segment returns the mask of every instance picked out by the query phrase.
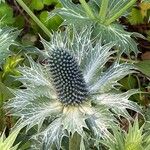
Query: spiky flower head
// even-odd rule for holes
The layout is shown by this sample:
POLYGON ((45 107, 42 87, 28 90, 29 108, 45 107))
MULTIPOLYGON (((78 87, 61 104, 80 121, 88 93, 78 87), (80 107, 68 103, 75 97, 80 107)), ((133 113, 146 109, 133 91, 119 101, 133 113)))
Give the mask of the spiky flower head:
POLYGON ((140 110, 136 103, 128 100, 128 99, 132 94, 137 93, 137 90, 129 90, 128 92, 122 93, 115 92, 116 88, 119 84, 116 82, 128 74, 135 72, 134 66, 126 63, 120 64, 116 62, 110 67, 106 69, 105 65, 109 58, 114 53, 111 49, 114 45, 112 42, 102 46, 101 41, 91 42, 91 29, 84 29, 78 33, 75 29, 71 30, 67 30, 63 33, 54 33, 49 43, 42 38, 42 42, 45 50, 41 52, 45 58, 44 64, 40 64, 35 62, 29 57, 30 67, 25 66, 18 68, 22 74, 18 79, 27 88, 23 89, 13 90, 15 97, 11 99, 7 106, 13 115, 20 117, 20 124, 27 126, 27 130, 38 124, 38 133, 32 137, 38 142, 31 148, 38 150, 38 149, 51 150, 52 146, 56 146, 59 150, 62 145, 62 141, 64 137, 69 137, 76 133, 80 135, 85 144, 92 135, 92 139, 109 138, 111 129, 117 125, 116 117, 122 116, 127 118, 130 117, 126 109, 130 109, 139 112, 140 110))
POLYGON ((82 72, 81 72, 77 62, 74 57, 68 51, 61 48, 57 48, 52 51, 50 56, 48 59, 48 63, 50 68, 50 72, 53 80, 53 83, 57 92, 59 100, 64 103, 69 104, 73 104, 80 103, 84 100, 86 99, 87 93, 88 93, 86 84, 83 77, 82 72))

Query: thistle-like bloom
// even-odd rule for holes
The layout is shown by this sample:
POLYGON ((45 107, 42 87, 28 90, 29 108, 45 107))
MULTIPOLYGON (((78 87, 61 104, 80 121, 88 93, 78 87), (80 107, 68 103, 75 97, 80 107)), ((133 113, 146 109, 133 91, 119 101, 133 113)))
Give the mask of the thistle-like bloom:
POLYGON ((30 67, 25 66, 18 68, 22 75, 18 79, 26 88, 23 89, 13 90, 15 96, 8 104, 8 108, 10 108, 13 115, 20 117, 20 123, 27 126, 27 130, 38 124, 38 132, 33 138, 38 141, 39 145, 35 144, 35 150, 39 149, 50 150, 53 145, 60 149, 63 137, 70 136, 77 132, 85 142, 92 136, 92 139, 109 138, 111 128, 117 125, 117 121, 116 117, 122 116, 127 118, 130 117, 126 109, 130 109, 139 112, 140 110, 137 104, 127 99, 133 94, 138 92, 135 90, 130 90, 124 93, 119 93, 116 89, 119 85, 117 81, 129 74, 134 72, 134 66, 126 63, 120 64, 116 62, 110 67, 106 69, 105 65, 109 58, 114 53, 111 49, 114 45, 112 42, 102 46, 100 41, 95 42, 91 42, 91 30, 84 29, 78 34, 75 29, 71 32, 67 31, 64 33, 54 33, 49 43, 43 39, 42 40, 45 50, 41 52, 45 58, 44 64, 42 65, 33 61, 33 60, 29 58, 30 63, 30 67))

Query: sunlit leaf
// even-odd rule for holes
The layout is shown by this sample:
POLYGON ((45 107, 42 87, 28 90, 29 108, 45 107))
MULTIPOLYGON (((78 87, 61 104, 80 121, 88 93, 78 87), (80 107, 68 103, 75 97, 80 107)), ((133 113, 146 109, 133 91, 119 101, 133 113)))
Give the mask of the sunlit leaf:
POLYGON ((143 23, 144 19, 141 13, 141 10, 140 10, 136 8, 132 8, 132 10, 128 18, 129 22, 133 25, 139 24, 143 23))
POLYGON ((14 75, 18 75, 19 73, 16 68, 16 66, 17 66, 19 62, 23 60, 23 57, 22 59, 20 55, 13 55, 13 56, 6 58, 6 61, 4 65, 3 66, 3 76, 4 76, 8 73, 10 73, 14 75))
MULTIPOLYGON (((132 123, 129 123, 129 127, 128 132, 123 131, 118 128, 113 128, 113 134, 114 134, 111 139, 101 140, 101 143, 105 145, 105 146, 109 148, 109 150, 145 150, 146 147, 147 148, 149 147, 145 145, 144 144, 144 137, 143 130, 144 124, 141 128, 139 125, 138 119, 136 118, 133 125, 130 124, 132 123)), ((147 137, 146 139, 148 139, 147 137)), ((149 149, 146 149, 147 150, 149 149)))
POLYGON ((143 17, 147 16, 148 9, 149 11, 150 9, 150 2, 142 2, 144 3, 140 3, 141 13, 143 17))
POLYGON ((16 138, 21 129, 22 128, 17 127, 19 128, 14 129, 6 139, 5 134, 5 133, 4 131, 0 137, 0 146, 1 150, 17 150, 18 144, 15 146, 13 146, 16 138))

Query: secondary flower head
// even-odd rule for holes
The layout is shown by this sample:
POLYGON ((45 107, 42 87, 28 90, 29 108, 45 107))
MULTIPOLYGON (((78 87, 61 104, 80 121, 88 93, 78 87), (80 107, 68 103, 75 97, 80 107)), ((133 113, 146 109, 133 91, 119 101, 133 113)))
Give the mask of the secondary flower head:
POLYGON ((140 110, 136 103, 128 100, 131 95, 138 92, 133 90, 123 93, 114 92, 119 85, 117 81, 129 74, 134 72, 134 66, 126 63, 120 64, 116 62, 110 67, 106 69, 105 65, 109 58, 114 53, 111 49, 114 45, 112 42, 105 45, 101 45, 101 41, 91 42, 91 29, 84 29, 79 33, 74 29, 61 33, 54 33, 49 43, 43 39, 42 40, 44 47, 44 51, 41 52, 44 57, 45 63, 42 65, 33 61, 30 57, 29 59, 30 63, 30 67, 25 66, 18 69, 23 74, 17 79, 23 83, 24 89, 13 90, 15 97, 8 103, 7 107, 11 109, 12 114, 20 117, 20 121, 21 125, 26 125, 28 130, 38 124, 38 133, 33 137, 38 143, 33 146, 32 149, 42 149, 49 150, 55 145, 59 150, 62 143, 61 143, 64 137, 69 137, 75 133, 78 133, 85 142, 92 136, 92 139, 109 138, 110 133, 110 129, 117 125, 117 121, 116 117, 122 116, 127 118, 130 117, 126 109, 130 109, 139 112, 140 110))

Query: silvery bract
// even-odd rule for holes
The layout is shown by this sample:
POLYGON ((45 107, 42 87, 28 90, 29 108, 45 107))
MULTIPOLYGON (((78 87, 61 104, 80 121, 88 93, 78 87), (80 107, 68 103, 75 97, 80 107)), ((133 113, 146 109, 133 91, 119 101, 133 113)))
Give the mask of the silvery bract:
POLYGON ((39 149, 50 150, 53 145, 60 149, 62 140, 64 136, 70 136, 77 132, 85 142, 87 140, 92 136, 96 140, 103 138, 109 138, 111 129, 117 125, 117 121, 116 117, 122 116, 127 118, 130 117, 126 109, 130 109, 139 112, 141 112, 137 104, 128 100, 131 95, 137 93, 137 90, 130 90, 124 93, 114 92, 119 85, 117 81, 129 74, 135 72, 133 65, 126 63, 120 64, 116 62, 106 70, 105 65, 111 54, 116 53, 110 49, 115 45, 112 42, 105 45, 101 45, 101 41, 91 42, 91 29, 84 29, 79 33, 74 29, 72 30, 67 30, 63 33, 54 33, 49 43, 43 39, 42 40, 44 47, 44 51, 41 52, 45 58, 44 64, 42 65, 33 61, 30 57, 29 59, 30 63, 30 67, 25 66, 18 68, 22 75, 17 80, 23 83, 24 89, 12 90, 15 96, 15 97, 11 99, 7 106, 13 115, 20 117, 19 123, 24 126, 27 126, 27 130, 38 124, 38 133, 32 137, 40 144, 33 145, 32 149, 39 149))
MULTIPOLYGON (((13 40, 18 36, 19 32, 20 31, 15 30, 17 29, 6 27, 0 27, 0 68, 1 66, 4 61, 11 53, 11 51, 9 49, 10 46, 14 44, 15 44, 17 43, 13 40)), ((1 25, 1 21, 0 19, 0 23, 1 25)))

